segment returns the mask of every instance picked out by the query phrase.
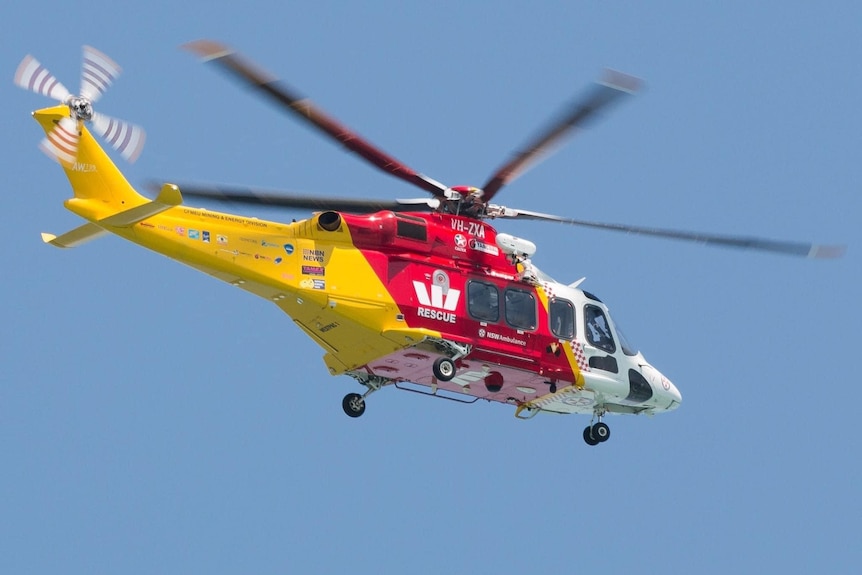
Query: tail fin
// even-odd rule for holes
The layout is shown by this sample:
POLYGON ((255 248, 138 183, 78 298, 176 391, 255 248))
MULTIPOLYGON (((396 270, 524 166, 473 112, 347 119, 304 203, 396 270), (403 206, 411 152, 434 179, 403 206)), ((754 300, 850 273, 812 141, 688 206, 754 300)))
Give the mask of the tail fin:
MULTIPOLYGON (((80 137, 74 162, 62 166, 73 190, 74 197, 65 202, 66 207, 73 212, 89 220, 100 220, 122 211, 147 203, 148 199, 136 192, 83 124, 79 122, 80 137)), ((32 114, 46 132, 50 133, 61 120, 70 116, 68 106, 62 105, 36 111, 32 114)))

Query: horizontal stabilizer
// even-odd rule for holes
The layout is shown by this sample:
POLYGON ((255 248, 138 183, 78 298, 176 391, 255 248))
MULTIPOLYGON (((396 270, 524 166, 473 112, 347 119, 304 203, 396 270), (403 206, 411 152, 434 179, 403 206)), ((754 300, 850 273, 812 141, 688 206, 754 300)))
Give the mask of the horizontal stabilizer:
POLYGON ((179 189, 174 184, 165 184, 155 200, 108 217, 99 221, 98 225, 108 227, 128 227, 147 219, 182 203, 182 198, 179 189))
POLYGON ((165 184, 155 200, 118 213, 93 223, 88 223, 59 236, 46 233, 42 233, 43 242, 62 248, 68 248, 75 247, 107 233, 107 228, 122 228, 131 226, 181 204, 182 198, 178 187, 172 184, 165 184))
POLYGON ((60 248, 69 248, 78 246, 107 233, 108 232, 96 224, 88 223, 59 236, 55 236, 47 233, 42 233, 41 235, 44 242, 60 248))

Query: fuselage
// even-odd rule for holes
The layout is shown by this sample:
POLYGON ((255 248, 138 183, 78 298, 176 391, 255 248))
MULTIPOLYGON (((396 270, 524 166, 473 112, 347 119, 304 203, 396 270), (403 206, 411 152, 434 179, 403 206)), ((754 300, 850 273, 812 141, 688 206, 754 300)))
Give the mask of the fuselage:
MULTIPOLYGON (((83 127, 75 163, 63 166, 75 194, 65 205, 89 223, 60 237, 45 234, 46 241, 67 248, 108 231, 275 303, 295 324, 324 350, 324 362, 331 375, 348 374, 373 390, 389 384, 417 384, 434 394, 447 391, 469 401, 483 399, 516 405, 518 417, 543 413, 655 413, 676 408, 682 399, 672 383, 625 344, 602 301, 574 285, 560 284, 538 270, 527 258, 512 251, 531 243, 501 235, 485 220, 444 212, 407 214, 388 211, 359 215, 328 211, 294 223, 281 223, 184 206, 178 190, 168 187, 152 202, 135 191, 83 127), (436 366, 442 359, 452 363, 452 372, 443 373, 436 366)), ((68 112, 60 106, 34 113, 47 132, 68 112)))

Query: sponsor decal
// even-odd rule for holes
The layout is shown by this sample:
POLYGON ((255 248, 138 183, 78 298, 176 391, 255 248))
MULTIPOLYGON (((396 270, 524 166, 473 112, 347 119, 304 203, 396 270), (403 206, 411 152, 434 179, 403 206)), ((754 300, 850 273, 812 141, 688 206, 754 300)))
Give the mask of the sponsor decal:
POLYGON ((160 223, 157 227, 159 230, 164 231, 173 231, 173 228, 167 225, 161 224, 160 223))
POLYGON ((175 229, 176 233, 181 236, 185 236, 185 228, 181 226, 177 226, 175 229))
POLYGON ((325 267, 321 266, 303 265, 301 269, 302 274, 306 275, 325 276, 325 267))
POLYGON ((307 278, 300 281, 300 287, 305 289, 324 290, 326 286, 325 280, 321 279, 315 279, 307 278))
POLYGON ((469 247, 474 250, 489 254, 489 255, 498 256, 499 254, 499 248, 495 245, 488 244, 482 241, 472 238, 469 242, 469 247))
POLYGON ((224 235, 217 235, 217 243, 221 245, 224 245, 228 243, 228 237, 224 235))
POLYGON ((430 287, 421 281, 413 281, 414 288, 417 299, 420 305, 417 309, 417 315, 421 317, 454 324, 457 318, 455 312, 460 296, 460 290, 451 289, 448 275, 443 270, 435 270, 432 275, 432 282, 430 287))
POLYGON ((294 253, 294 249, 295 249, 293 245, 289 243, 288 243, 283 246, 287 254, 287 255, 291 255, 294 253))
POLYGON ((251 226, 261 228, 267 228, 268 224, 252 218, 246 218, 238 217, 227 214, 214 213, 203 210, 188 208, 183 209, 184 214, 234 223, 238 223, 247 226, 251 226))
POLYGON ((466 252, 467 240, 464 235, 460 234, 456 234, 454 237, 455 245, 455 250, 457 251, 466 252))
POLYGON ((210 243, 210 232, 208 231, 202 231, 202 241, 205 243, 210 243))
POLYGON ((273 248, 278 248, 280 244, 277 244, 265 241, 266 240, 261 240, 260 245, 262 246, 260 247, 273 248))
POLYGON ((271 259, 270 257, 256 253, 255 255, 254 253, 254 258, 259 260, 270 261, 271 259))
POLYGON ((526 347, 527 342, 524 340, 490 331, 479 329, 479 335, 480 337, 492 340, 516 345, 526 347))
POLYGON ((477 238, 484 239, 485 237, 485 228, 483 224, 479 222, 453 218, 451 222, 452 229, 458 232, 466 234, 477 238))
POLYGON ((200 234, 199 230, 189 229, 188 232, 188 238, 191 239, 196 240, 200 238, 200 234))
POLYGON ((276 264, 280 264, 283 260, 281 257, 277 257, 274 259, 274 263, 276 264))
POLYGON ((255 239, 242 237, 240 239, 241 242, 249 243, 257 245, 258 243, 259 242, 255 239))
POLYGON ((323 262, 325 257, 325 251, 316 249, 303 249, 302 251, 303 261, 323 262))
POLYGON ((155 225, 151 223, 147 222, 140 222, 140 226, 142 227, 151 228, 155 228, 155 225))

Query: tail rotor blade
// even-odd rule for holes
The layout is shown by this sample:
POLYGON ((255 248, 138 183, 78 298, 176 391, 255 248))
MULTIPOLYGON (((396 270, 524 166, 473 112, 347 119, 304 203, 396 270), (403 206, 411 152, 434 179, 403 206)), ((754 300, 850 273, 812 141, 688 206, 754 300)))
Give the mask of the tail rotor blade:
POLYGON ((142 151, 146 138, 144 130, 137 125, 95 112, 92 119, 92 125, 93 131, 103 138, 129 162, 134 163, 142 151))
POLYGON ((47 155, 65 167, 71 166, 76 161, 79 137, 77 125, 76 121, 68 117, 63 117, 58 124, 40 143, 40 149, 47 155))
POLYGON ((32 55, 27 55, 18 66, 14 79, 15 84, 20 87, 43 95, 64 103, 71 93, 37 60, 32 55))
POLYGON ((83 60, 81 86, 81 96, 95 103, 121 73, 121 67, 105 54, 90 46, 83 46, 83 60))

